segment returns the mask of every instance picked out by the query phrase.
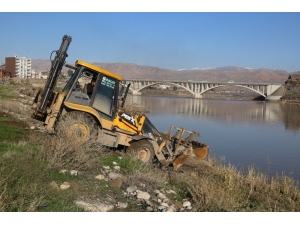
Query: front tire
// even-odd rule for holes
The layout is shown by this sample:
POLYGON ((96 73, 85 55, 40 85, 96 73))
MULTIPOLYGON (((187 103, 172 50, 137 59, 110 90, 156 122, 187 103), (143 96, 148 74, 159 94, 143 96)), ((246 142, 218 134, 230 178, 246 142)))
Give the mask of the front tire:
POLYGON ((141 140, 131 143, 131 144, 128 149, 129 154, 133 155, 134 158, 139 160, 143 162, 144 163, 149 164, 153 162, 154 154, 154 150, 153 146, 149 141, 145 140, 141 140))

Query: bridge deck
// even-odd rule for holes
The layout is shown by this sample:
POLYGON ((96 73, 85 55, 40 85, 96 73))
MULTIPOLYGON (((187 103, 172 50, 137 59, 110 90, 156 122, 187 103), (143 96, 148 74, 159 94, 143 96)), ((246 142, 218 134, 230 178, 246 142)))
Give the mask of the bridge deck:
POLYGON ((195 98, 202 98, 202 94, 208 91, 219 87, 228 86, 237 86, 246 88, 251 90, 259 94, 264 97, 270 96, 278 89, 283 85, 279 83, 264 83, 242 82, 214 82, 192 81, 168 80, 148 80, 132 79, 130 80, 124 80, 125 84, 129 83, 133 84, 129 87, 133 92, 133 94, 141 94, 140 91, 148 87, 159 84, 171 84, 185 89, 191 93, 195 98))

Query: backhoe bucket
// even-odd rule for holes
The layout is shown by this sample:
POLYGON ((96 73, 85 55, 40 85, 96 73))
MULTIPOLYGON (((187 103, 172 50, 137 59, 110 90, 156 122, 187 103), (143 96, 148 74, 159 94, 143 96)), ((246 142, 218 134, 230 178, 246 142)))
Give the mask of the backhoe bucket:
POLYGON ((200 159, 204 159, 208 156, 209 152, 209 146, 198 142, 193 141, 192 144, 192 148, 189 148, 183 153, 178 157, 177 157, 173 163, 173 167, 175 171, 176 170, 182 165, 183 165, 186 160, 194 153, 195 156, 200 159))
POLYGON ((187 159, 193 152, 193 149, 192 148, 188 148, 187 150, 178 157, 177 157, 173 163, 173 166, 174 170, 177 170, 187 159))
POLYGON ((201 159, 205 159, 208 156, 209 152, 209 147, 208 145, 193 141, 192 144, 193 148, 193 152, 197 158, 201 159))

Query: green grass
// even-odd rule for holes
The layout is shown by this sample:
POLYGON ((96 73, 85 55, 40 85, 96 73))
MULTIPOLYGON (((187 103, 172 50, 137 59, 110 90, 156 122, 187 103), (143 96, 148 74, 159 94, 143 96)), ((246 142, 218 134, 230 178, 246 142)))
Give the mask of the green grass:
POLYGON ((39 152, 39 145, 35 143, 31 143, 28 139, 28 134, 22 125, 18 127, 19 124, 12 119, 5 117, 0 117, 0 135, 1 139, 0 146, 0 211, 12 212, 21 211, 54 211, 58 212, 67 211, 83 211, 73 203, 77 195, 72 189, 66 191, 62 190, 55 190, 49 185, 52 180, 60 184, 66 181, 71 182, 78 180, 80 178, 66 174, 59 173, 58 170, 52 169, 48 166, 48 163, 41 159, 39 152))
POLYGON ((6 100, 19 97, 20 93, 19 92, 21 88, 25 88, 28 87, 20 84, 16 84, 14 85, 2 85, 0 89, 0 99, 2 100, 6 100))
POLYGON ((0 155, 2 155, 7 152, 12 151, 20 152, 24 151, 24 145, 22 143, 18 144, 19 143, 13 143, 5 141, 1 141, 3 142, 0 142, 0 155))
POLYGON ((15 91, 14 93, 14 88, 13 88, 10 86, 2 86, 0 90, 0 93, 1 99, 9 99, 16 96, 15 91))
POLYGON ((128 157, 126 156, 122 156, 114 154, 104 154, 100 159, 100 163, 105 166, 109 166, 111 169, 115 166, 117 165, 128 173, 130 173, 134 171, 137 167, 143 166, 143 164, 138 161, 134 161, 128 157), (114 162, 118 164, 114 165, 114 162))
MULTIPOLYGON (((79 179, 78 177, 60 173, 56 170, 48 168, 47 163, 41 161, 38 154, 28 147, 25 151, 21 152, 11 151, 3 154, 0 160, 0 164, 1 168, 0 173, 0 193, 5 193, 2 199, 3 211, 11 212, 20 211, 54 211, 58 212, 67 211, 76 211, 80 210, 74 203, 75 198, 77 197, 75 192, 70 187, 70 190, 58 190, 54 189, 49 185, 52 180, 60 184, 66 181, 71 183, 79 179)), ((1 208, 1 200, 0 202, 0 210, 1 208)))
MULTIPOLYGON (((22 127, 13 126, 4 123, 12 122, 10 118, 1 117, 1 134, 7 138, 5 141, 0 142, 0 211, 11 212, 25 212, 29 211, 46 212, 79 212, 84 210, 74 203, 77 198, 82 196, 87 199, 92 199, 96 196, 114 196, 114 198, 125 201, 127 200, 122 196, 122 191, 108 186, 106 181, 100 181, 92 177, 84 175, 77 176, 73 176, 69 173, 60 173, 58 168, 52 165, 46 160, 43 157, 40 150, 42 146, 43 151, 49 151, 46 149, 56 147, 53 145, 46 145, 45 138, 41 139, 40 135, 31 135, 22 131, 22 127), (65 182, 69 182, 72 186, 66 190, 55 189, 49 185, 53 180, 59 185, 65 182), (9 131, 9 135, 5 136, 5 132, 9 131), (18 137, 18 141, 14 138, 18 137)), ((125 170, 130 170, 130 162, 125 158, 120 159, 119 157, 108 154, 101 158, 103 164, 113 166, 113 161, 117 161, 119 165, 124 166, 125 170)), ((100 160, 97 164, 101 165, 100 160)))
POLYGON ((3 122, 10 122, 12 120, 6 117, 0 117, 0 123, 3 122))
MULTIPOLYGON (((24 136, 25 132, 25 130, 26 129, 15 126, 12 126, 1 123, 1 121, 0 122, 0 140, 15 140, 24 136)), ((1 116, 0 118, 1 119, 1 116)))

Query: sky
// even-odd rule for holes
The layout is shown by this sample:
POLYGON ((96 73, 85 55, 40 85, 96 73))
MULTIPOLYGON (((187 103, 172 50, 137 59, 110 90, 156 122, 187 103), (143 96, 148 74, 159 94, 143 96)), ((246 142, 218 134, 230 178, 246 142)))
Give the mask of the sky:
MULTIPOLYGON (((300 71, 300 13, 296 5, 288 4, 289 0, 285 1, 287 8, 276 5, 272 9, 266 5, 259 7, 235 7, 219 8, 209 4, 205 7, 176 5, 168 11, 168 5, 162 5, 157 1, 150 2, 144 1, 145 6, 131 9, 122 5, 125 1, 119 2, 119 8, 112 5, 104 5, 103 11, 100 5, 93 4, 87 0, 85 6, 78 6, 73 8, 68 4, 62 4, 58 1, 52 0, 53 4, 48 6, 28 8, 28 4, 15 7, 15 1, 6 7, 0 9, 0 64, 5 62, 5 57, 11 57, 15 55, 28 58, 48 60, 52 51, 59 49, 63 36, 68 35, 73 38, 68 50, 67 63, 73 64, 79 59, 92 63, 131 63, 174 70, 182 69, 205 68, 229 66, 245 67, 256 69, 266 68, 291 72, 300 71), (99 8, 99 12, 93 10, 99 8)), ((140 1, 129 1, 138 5, 140 1)), ((189 0, 183 1, 188 5, 189 0)))

